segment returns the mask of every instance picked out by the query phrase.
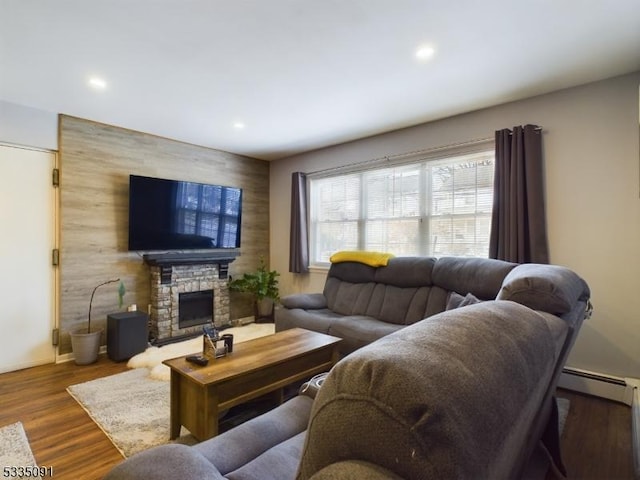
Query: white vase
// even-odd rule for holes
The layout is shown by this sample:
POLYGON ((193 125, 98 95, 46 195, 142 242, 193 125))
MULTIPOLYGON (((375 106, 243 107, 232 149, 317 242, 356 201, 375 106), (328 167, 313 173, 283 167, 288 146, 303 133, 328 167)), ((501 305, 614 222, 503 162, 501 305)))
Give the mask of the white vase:
POLYGON ((100 345, 102 330, 99 330, 88 333, 87 334, 86 329, 79 329, 70 333, 72 348, 76 365, 87 365, 97 361, 100 345))

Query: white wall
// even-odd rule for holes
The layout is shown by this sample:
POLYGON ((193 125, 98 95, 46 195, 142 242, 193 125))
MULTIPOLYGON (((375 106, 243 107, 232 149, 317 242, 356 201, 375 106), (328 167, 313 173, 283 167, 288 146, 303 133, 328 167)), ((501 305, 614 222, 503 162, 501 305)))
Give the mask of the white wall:
POLYGON ((58 150, 58 116, 56 113, 48 112, 4 101, 0 101, 0 142, 10 144, 37 148, 56 151, 58 150))
POLYGON ((497 129, 530 123, 541 125, 544 130, 543 141, 546 171, 547 219, 551 262, 572 268, 590 284, 595 315, 583 326, 568 362, 568 366, 624 377, 640 377, 640 197, 639 100, 640 71, 632 74, 523 100, 271 162, 271 267, 281 272, 282 294, 304 291, 321 291, 325 274, 292 275, 288 273, 290 190, 291 173, 295 171, 309 172, 395 154, 491 137, 497 129))

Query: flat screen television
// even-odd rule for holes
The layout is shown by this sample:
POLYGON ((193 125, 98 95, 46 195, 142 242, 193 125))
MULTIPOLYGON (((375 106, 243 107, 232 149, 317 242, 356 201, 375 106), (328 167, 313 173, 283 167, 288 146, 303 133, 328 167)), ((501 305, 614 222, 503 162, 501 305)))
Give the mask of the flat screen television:
POLYGON ((240 248, 241 233, 242 192, 240 188, 140 176, 130 174, 129 189, 129 236, 128 247, 130 251, 217 249, 240 248))

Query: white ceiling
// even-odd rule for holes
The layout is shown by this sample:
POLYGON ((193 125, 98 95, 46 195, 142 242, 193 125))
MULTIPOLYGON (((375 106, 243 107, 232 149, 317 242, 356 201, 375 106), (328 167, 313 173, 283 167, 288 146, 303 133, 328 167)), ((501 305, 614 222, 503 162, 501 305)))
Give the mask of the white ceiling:
POLYGON ((305 151, 572 86, 640 70, 640 0, 101 0, 0 0, 0 100, 54 112, 58 112, 249 156, 271 160, 305 151), (435 47, 435 55, 424 63, 414 58, 417 47, 427 44, 435 47), (102 92, 88 87, 90 76, 100 76, 108 85, 102 92), (245 129, 234 128, 235 122, 245 123, 245 129))

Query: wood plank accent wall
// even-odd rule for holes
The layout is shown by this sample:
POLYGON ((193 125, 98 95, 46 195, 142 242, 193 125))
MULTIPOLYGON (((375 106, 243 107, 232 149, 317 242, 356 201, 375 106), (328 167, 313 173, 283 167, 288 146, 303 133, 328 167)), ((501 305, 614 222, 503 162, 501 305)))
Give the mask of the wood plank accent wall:
MULTIPOLYGON (((71 352, 69 332, 86 326, 90 296, 95 286, 109 279, 121 278, 126 288, 125 305, 136 303, 139 310, 146 311, 150 296, 149 268, 143 263, 142 252, 128 252, 128 186, 130 174, 233 186, 243 188, 242 233, 240 255, 230 266, 229 272, 232 276, 256 269, 261 255, 269 259, 269 162, 259 160, 60 114, 59 124, 61 243, 60 286, 60 355, 71 352)), ((106 314, 119 311, 117 293, 118 283, 99 288, 94 298, 92 314, 92 327, 106 329, 106 314)), ((231 319, 253 315, 252 307, 244 295, 232 297, 231 319)))

